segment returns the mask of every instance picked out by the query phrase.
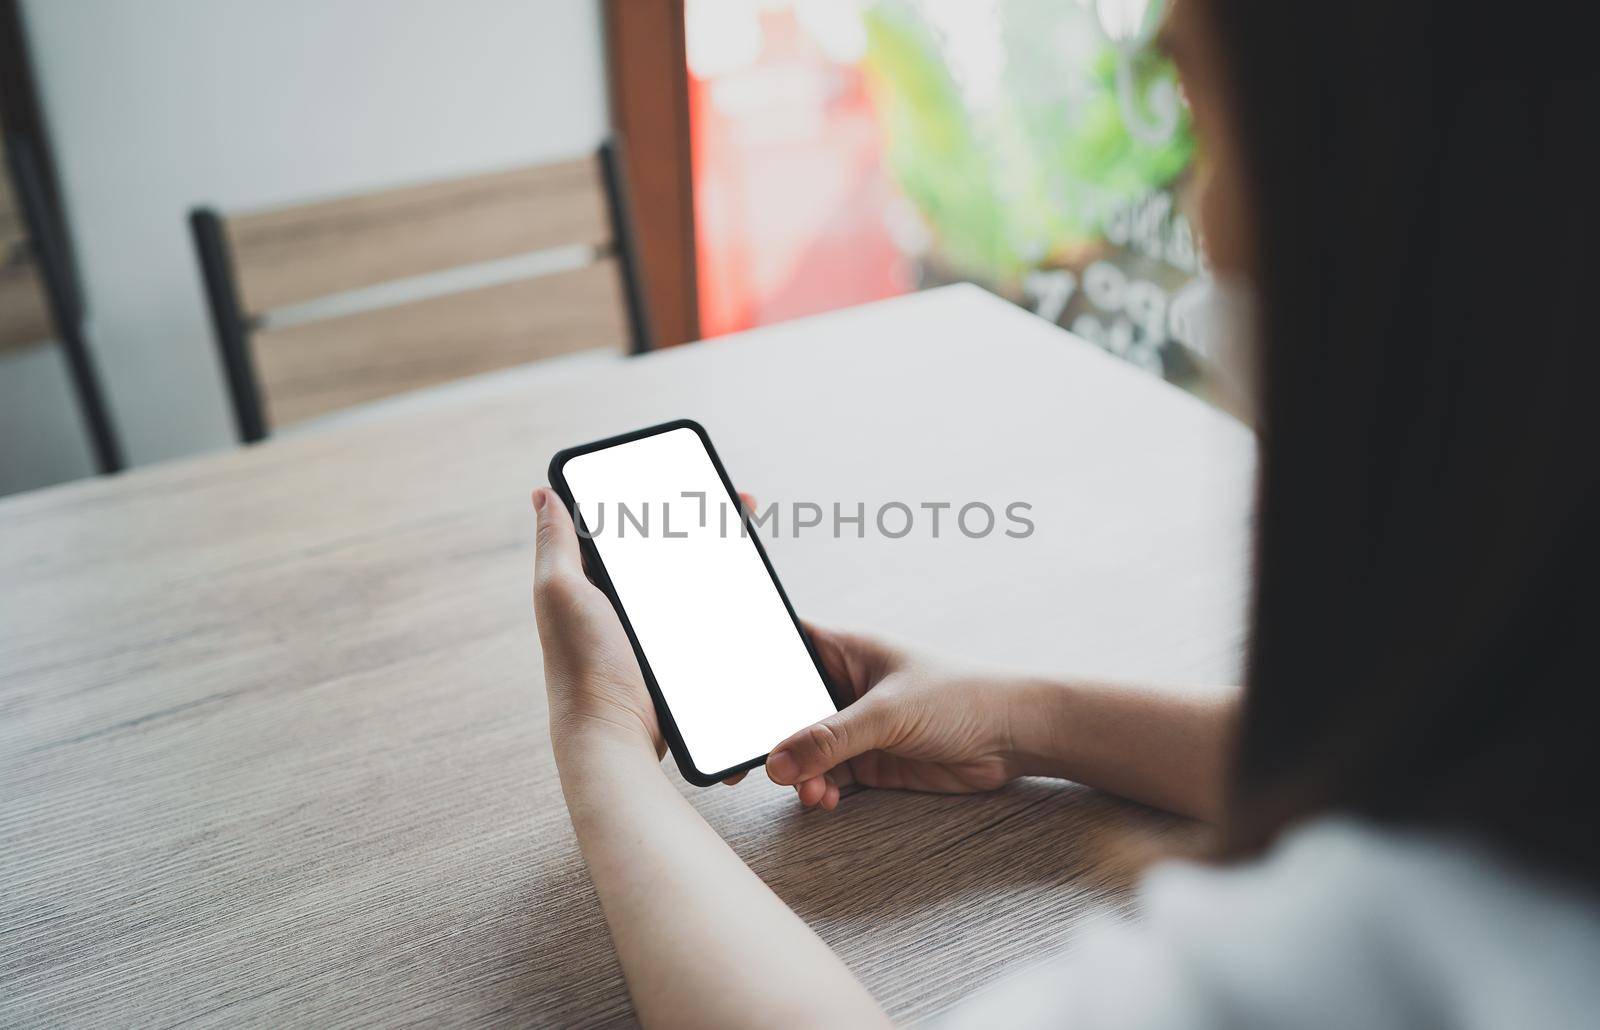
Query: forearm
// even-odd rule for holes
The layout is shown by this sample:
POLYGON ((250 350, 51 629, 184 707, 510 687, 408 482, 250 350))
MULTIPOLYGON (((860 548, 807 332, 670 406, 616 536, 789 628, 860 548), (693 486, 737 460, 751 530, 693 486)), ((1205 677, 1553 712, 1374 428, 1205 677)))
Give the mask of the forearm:
POLYGON ((569 810, 641 1021, 651 1026, 850 1025, 885 1022, 878 1005, 830 949, 738 858, 661 773, 652 754, 635 742, 569 738, 558 744, 557 757, 569 810))
POLYGON ((1159 808, 1203 819, 1216 819, 1221 813, 1238 700, 1236 690, 1195 694, 1145 686, 1092 681, 1037 681, 1020 684, 1015 688, 1010 721, 1014 747, 1024 774, 1067 778, 1159 808))

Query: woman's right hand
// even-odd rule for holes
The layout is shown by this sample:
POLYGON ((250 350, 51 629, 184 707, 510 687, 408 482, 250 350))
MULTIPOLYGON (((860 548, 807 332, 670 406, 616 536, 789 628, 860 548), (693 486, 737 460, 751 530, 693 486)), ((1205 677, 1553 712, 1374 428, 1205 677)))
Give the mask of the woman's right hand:
POLYGON ((941 666, 938 662, 867 637, 806 626, 828 673, 852 700, 845 709, 789 737, 775 748, 765 763, 770 778, 778 784, 794 786, 803 805, 833 810, 840 800, 840 788, 855 783, 868 786, 945 793, 972 793, 996 789, 1023 774, 1012 731, 1010 690, 996 679, 941 666))

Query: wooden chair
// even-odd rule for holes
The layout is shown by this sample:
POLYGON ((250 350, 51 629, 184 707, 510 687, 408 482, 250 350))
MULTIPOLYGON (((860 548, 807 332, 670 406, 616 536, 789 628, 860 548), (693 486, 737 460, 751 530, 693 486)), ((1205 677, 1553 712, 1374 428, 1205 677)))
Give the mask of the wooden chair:
POLYGON ((112 424, 85 336, 82 297, 64 242, 61 222, 51 216, 41 165, 32 139, 8 132, 0 145, 0 352, 54 342, 61 346, 97 466, 102 473, 119 472, 125 465, 120 442, 112 424))
POLYGON ((0 175, 0 349, 12 349, 54 339, 55 334, 39 277, 37 261, 19 210, 9 186, 9 176, 0 175))
POLYGON ((245 443, 262 440, 272 426, 304 421, 359 403, 537 359, 607 344, 636 354, 651 348, 651 336, 618 151, 608 142, 592 155, 566 161, 278 209, 222 215, 204 207, 190 213, 191 227, 240 437, 245 443))

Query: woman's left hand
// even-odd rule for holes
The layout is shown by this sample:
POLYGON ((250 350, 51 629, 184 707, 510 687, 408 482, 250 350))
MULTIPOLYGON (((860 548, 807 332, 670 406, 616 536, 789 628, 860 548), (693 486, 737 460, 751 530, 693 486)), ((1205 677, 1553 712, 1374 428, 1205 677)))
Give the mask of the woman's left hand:
MULTIPOLYGON (((550 488, 538 488, 532 496, 537 518, 534 608, 543 651, 552 742, 559 762, 564 752, 594 746, 597 742, 621 740, 624 745, 653 749, 658 760, 666 751, 654 707, 630 643, 609 598, 585 575, 575 524, 561 499, 550 488)), ((743 779, 743 773, 724 781, 731 784, 743 779)))
POLYGON ((543 651, 551 733, 559 758, 562 747, 583 746, 594 733, 636 743, 642 748, 652 748, 659 759, 665 749, 655 712, 630 643, 608 598, 585 575, 574 523, 563 502, 549 488, 538 488, 532 496, 537 519, 534 609, 543 651))
POLYGON ((662 740, 651 699, 626 634, 606 595, 586 579, 573 520, 554 492, 544 487, 533 494, 538 521, 534 604, 544 653, 552 739, 574 833, 591 876, 640 1020, 645 1025, 741 1026, 759 1020, 811 1026, 889 1026, 877 1004, 839 959, 741 860, 659 770, 662 740))

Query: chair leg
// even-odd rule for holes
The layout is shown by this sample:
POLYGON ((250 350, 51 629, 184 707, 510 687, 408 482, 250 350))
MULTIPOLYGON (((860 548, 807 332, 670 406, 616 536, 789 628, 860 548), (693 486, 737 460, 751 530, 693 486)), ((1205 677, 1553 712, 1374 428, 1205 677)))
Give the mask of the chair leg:
POLYGON ((630 194, 628 189, 621 141, 609 138, 598 149, 604 183, 614 249, 619 263, 622 287, 630 326, 630 353, 640 354, 654 349, 654 334, 637 246, 630 194))
POLYGON ((240 438, 244 443, 254 443, 266 438, 267 429, 250 351, 249 322, 238 301, 229 249, 220 217, 211 209, 195 209, 190 216, 190 225, 203 278, 212 320, 240 438))

